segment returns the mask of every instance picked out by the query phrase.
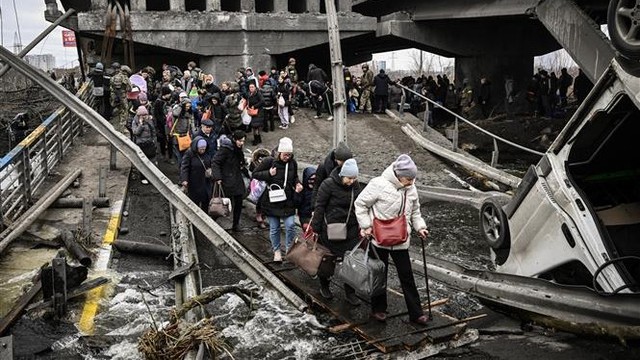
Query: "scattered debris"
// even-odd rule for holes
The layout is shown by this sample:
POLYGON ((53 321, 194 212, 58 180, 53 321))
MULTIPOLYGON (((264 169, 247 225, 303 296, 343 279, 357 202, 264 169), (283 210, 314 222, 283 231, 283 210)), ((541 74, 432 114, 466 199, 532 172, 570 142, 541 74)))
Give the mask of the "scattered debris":
POLYGON ((201 343, 208 350, 212 358, 216 358, 218 354, 226 353, 233 358, 230 353, 231 349, 214 325, 212 318, 208 317, 201 320, 194 324, 189 324, 180 319, 190 310, 210 302, 228 293, 233 293, 239 296, 251 310, 252 306, 252 298, 257 297, 255 292, 236 286, 223 286, 206 292, 187 301, 179 308, 172 311, 168 325, 161 329, 153 321, 151 329, 141 336, 138 345, 138 351, 148 360, 175 359, 182 359, 190 350, 197 350, 201 343))

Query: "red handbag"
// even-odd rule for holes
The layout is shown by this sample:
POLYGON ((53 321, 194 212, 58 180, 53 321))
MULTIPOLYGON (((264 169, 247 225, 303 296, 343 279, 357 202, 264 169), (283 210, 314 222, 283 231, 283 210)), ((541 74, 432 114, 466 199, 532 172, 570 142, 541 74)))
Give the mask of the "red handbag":
POLYGON ((383 220, 376 217, 374 211, 373 228, 373 235, 377 243, 382 246, 391 247, 403 243, 408 239, 407 220, 404 212, 406 203, 406 191, 403 198, 403 203, 399 215, 395 218, 383 220))

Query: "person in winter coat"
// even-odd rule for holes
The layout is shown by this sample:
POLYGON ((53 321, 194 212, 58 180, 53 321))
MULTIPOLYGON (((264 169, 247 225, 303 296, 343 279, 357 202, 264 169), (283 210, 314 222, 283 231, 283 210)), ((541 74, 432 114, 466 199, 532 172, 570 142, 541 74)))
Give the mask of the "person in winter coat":
POLYGON ((172 110, 171 117, 172 117, 170 135, 172 141, 174 156, 179 167, 181 166, 182 158, 187 150, 180 150, 178 143, 178 136, 184 136, 188 134, 191 135, 193 128, 193 115, 191 111, 191 102, 187 99, 182 101, 179 105, 175 105, 172 110))
MULTIPOLYGON (((319 236, 320 242, 328 248, 338 257, 343 257, 345 252, 351 250, 359 241, 359 228, 356 216, 354 202, 362 190, 357 180, 358 174, 358 167, 355 159, 347 159, 340 168, 335 168, 331 173, 329 178, 325 179, 319 187, 317 200, 315 205, 312 223, 312 227, 319 236), (345 223, 347 227, 346 239, 328 239, 327 224, 345 223)), ((320 293, 325 299, 331 299, 333 295, 330 289, 330 278, 319 275, 320 293)), ((360 303, 352 287, 345 284, 346 300, 352 305, 356 306, 360 303)))
POLYGON ((558 86, 559 91, 560 103, 561 106, 564 107, 567 105, 567 95, 569 87, 573 84, 573 78, 568 72, 566 68, 562 68, 558 86))
MULTIPOLYGON (((290 84, 286 81, 284 77, 280 76, 278 79, 278 84, 276 88, 276 102, 279 102, 281 96, 284 100, 284 105, 281 106, 280 103, 276 103, 278 114, 281 124, 279 128, 284 130, 288 129, 289 124, 291 119, 289 110, 291 105, 292 95, 292 88, 290 84)), ((273 132, 273 123, 271 129, 273 132)))
POLYGON ((376 113, 384 113, 387 108, 388 104, 389 90, 389 85, 393 83, 383 69, 381 69, 378 75, 376 75, 373 81, 375 89, 374 90, 374 107, 376 113))
POLYGON ((318 188, 326 178, 328 178, 334 169, 341 167, 344 162, 348 159, 352 158, 353 155, 349 147, 344 142, 340 142, 337 147, 333 150, 326 156, 324 161, 317 167, 316 174, 316 183, 318 185, 314 190, 313 197, 313 201, 314 207, 316 201, 318 188))
MULTIPOLYGON (((428 235, 426 224, 421 214, 418 193, 414 184, 417 173, 417 167, 408 155, 402 154, 388 167, 383 171, 382 175, 371 180, 355 201, 355 211, 361 230, 362 237, 369 237, 373 235, 374 218, 385 220, 392 219, 401 216, 406 216, 407 230, 409 234, 412 226, 424 241, 428 235)), ((386 239, 371 239, 372 243, 375 247, 380 258, 385 264, 388 272, 388 257, 392 257, 398 274, 409 315, 410 321, 424 326, 429 319, 423 312, 418 292, 415 283, 408 250, 410 240, 408 235, 406 240, 392 246, 384 246, 380 244, 386 239)), ((372 316, 375 320, 382 322, 386 321, 387 299, 386 291, 371 298, 372 316)))
POLYGON ((264 101, 263 113, 264 117, 264 125, 263 130, 265 133, 269 131, 269 129, 274 130, 275 124, 276 100, 276 91, 271 85, 270 81, 265 81, 260 90, 264 101))
POLYGON ((206 140, 208 144, 207 153, 212 159, 216 153, 218 147, 217 144, 219 133, 214 130, 214 123, 211 119, 202 120, 199 131, 196 134, 196 136, 199 136, 206 140))
POLYGON ((148 158, 153 162, 155 162, 156 148, 156 130, 153 118, 149 113, 146 107, 141 105, 138 108, 132 123, 132 130, 136 144, 140 147, 148 158))
POLYGON ((208 142, 200 137, 195 137, 191 144, 190 148, 186 150, 181 160, 180 173, 180 182, 191 200, 202 209, 206 212, 212 195, 212 179, 205 177, 206 169, 211 168, 211 159, 207 153, 208 142))
POLYGON ((213 158, 212 162, 213 176, 213 180, 222 186, 226 197, 231 199, 233 214, 233 220, 232 231, 239 231, 239 224, 242 208, 242 202, 244 198, 246 189, 244 184, 243 175, 249 177, 246 167, 246 163, 243 152, 243 148, 246 138, 246 133, 241 130, 235 130, 231 139, 221 135, 220 142, 220 147, 213 158))
POLYGON ((309 224, 312 216, 313 208, 313 194, 316 182, 316 166, 308 166, 303 171, 303 190, 299 193, 295 195, 296 207, 300 223, 303 230, 305 230, 309 224))
POLYGON ((258 89, 256 83, 249 83, 248 87, 249 91, 247 99, 247 111, 257 110, 256 114, 251 116, 251 126, 253 134, 253 138, 252 145, 257 145, 262 143, 260 132, 264 125, 264 118, 263 120, 265 102, 262 93, 258 89))
MULTIPOLYGON (((269 158, 270 154, 269 150, 263 148, 259 148, 252 152, 252 161, 249 166, 249 170, 252 174, 255 171, 265 158, 269 158)), ((260 229, 266 229, 265 220, 259 201, 256 205, 256 221, 260 229)))
POLYGON ((161 155, 165 158, 166 162, 171 160, 171 151, 169 150, 168 143, 166 127, 165 123, 167 114, 170 108, 169 106, 169 102, 171 95, 171 91, 169 87, 162 87, 160 95, 155 101, 153 105, 153 117, 155 120, 157 139, 159 146, 161 155))
MULTIPOLYGON (((324 70, 315 66, 314 64, 309 64, 309 70, 307 76, 307 82, 309 85, 310 98, 312 103, 316 110, 316 114, 313 118, 317 119, 321 117, 322 111, 325 106, 325 95, 328 89, 326 85, 329 80, 329 78, 324 70)), ((334 119, 330 116, 329 116, 328 120, 334 119)))
POLYGON ((231 133, 242 128, 243 127, 241 115, 242 114, 242 110, 238 108, 238 106, 243 96, 237 90, 235 86, 229 88, 229 94, 225 98, 223 105, 223 108, 226 114, 224 122, 226 123, 226 132, 231 133))
POLYGON ((291 139, 285 137, 280 139, 275 159, 264 159, 263 161, 253 173, 253 178, 267 182, 267 188, 259 200, 260 205, 269 222, 270 234, 270 238, 275 262, 282 262, 282 257, 280 239, 280 221, 283 220, 286 230, 286 241, 285 245, 286 253, 293 244, 294 239, 296 235, 295 224, 295 210, 294 193, 298 193, 302 191, 303 187, 298 178, 297 163, 293 158, 293 144, 291 139), (286 196, 284 200, 271 202, 270 197, 270 189, 277 189, 278 187, 283 188, 286 196))

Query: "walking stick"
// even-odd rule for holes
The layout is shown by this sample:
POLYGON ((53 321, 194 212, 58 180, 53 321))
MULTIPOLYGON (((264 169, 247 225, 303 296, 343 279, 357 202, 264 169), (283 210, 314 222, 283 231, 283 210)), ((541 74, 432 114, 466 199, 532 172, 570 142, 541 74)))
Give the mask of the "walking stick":
POLYGON ((424 272, 426 289, 428 305, 428 314, 429 320, 432 320, 432 314, 430 296, 429 286, 428 281, 428 277, 426 259, 425 250, 425 246, 424 241, 425 243, 426 237, 425 239, 421 239, 422 250, 423 268, 424 272))

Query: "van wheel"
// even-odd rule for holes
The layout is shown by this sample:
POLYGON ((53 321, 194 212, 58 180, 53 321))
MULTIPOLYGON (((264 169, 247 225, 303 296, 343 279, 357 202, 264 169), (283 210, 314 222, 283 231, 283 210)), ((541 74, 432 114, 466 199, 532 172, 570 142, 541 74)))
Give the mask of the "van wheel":
POLYGON ((607 17, 608 31, 613 45, 623 56, 633 60, 640 60, 640 4, 637 4, 636 0, 611 0, 609 4, 607 17))
POLYGON ((485 240, 491 248, 495 250, 500 249, 506 249, 510 247, 510 238, 507 219, 506 215, 499 204, 494 199, 488 199, 482 206, 480 210, 480 228, 485 240))

